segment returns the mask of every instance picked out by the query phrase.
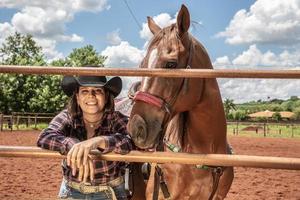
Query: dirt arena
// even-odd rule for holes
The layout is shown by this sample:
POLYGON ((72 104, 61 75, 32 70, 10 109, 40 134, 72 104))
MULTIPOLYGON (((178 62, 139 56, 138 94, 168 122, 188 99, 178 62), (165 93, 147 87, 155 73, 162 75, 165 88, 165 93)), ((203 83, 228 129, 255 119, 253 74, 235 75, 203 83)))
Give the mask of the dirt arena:
MULTIPOLYGON (((39 159, 17 158, 0 158, 0 200, 7 200, 24 199, 28 200, 43 199, 55 199, 60 185, 61 177, 60 160, 39 159)), ((300 171, 284 170, 258 169, 252 168, 235 168, 235 178, 227 199, 242 200, 277 200, 281 199, 288 200, 300 200, 300 171)), ((236 136, 228 138, 233 147, 236 154, 273 156, 290 157, 300 157, 300 139, 255 138, 239 137, 236 136)), ((15 131, 11 132, 0 132, 0 145, 13 145, 34 146, 39 132, 21 132, 15 131)))

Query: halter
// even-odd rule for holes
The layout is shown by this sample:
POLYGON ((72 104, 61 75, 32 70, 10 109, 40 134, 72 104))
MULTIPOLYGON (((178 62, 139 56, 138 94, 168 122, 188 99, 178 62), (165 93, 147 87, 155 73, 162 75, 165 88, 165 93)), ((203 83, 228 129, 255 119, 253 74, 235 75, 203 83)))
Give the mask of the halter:
MULTIPOLYGON (((167 115, 167 117, 165 114, 164 121, 164 122, 168 122, 166 121, 170 118, 173 111, 173 107, 177 99, 177 98, 182 90, 182 89, 187 90, 188 79, 187 78, 183 78, 183 80, 180 86, 175 95, 174 94, 172 98, 168 103, 166 100, 161 97, 151 94, 150 93, 141 91, 137 91, 133 99, 133 101, 141 101, 151 105, 159 108, 163 110, 167 115)), ((192 60, 193 50, 194 48, 192 43, 190 39, 189 55, 188 62, 187 61, 186 69, 191 68, 190 65, 192 60)))

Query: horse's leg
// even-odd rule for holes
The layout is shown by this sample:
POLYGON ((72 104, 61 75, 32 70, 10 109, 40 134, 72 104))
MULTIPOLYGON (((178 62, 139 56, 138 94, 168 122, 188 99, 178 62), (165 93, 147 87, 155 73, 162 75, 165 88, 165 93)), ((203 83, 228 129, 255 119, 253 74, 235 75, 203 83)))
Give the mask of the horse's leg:
MULTIPOLYGON (((147 200, 151 200, 153 199, 154 189, 154 182, 155 170, 156 164, 152 163, 151 166, 151 170, 149 178, 147 182, 146 193, 146 198, 147 200)), ((164 200, 164 199, 161 189, 159 189, 159 193, 158 200, 164 200)))
POLYGON ((145 197, 146 191, 146 185, 144 181, 144 179, 141 168, 143 163, 133 163, 133 183, 133 197, 130 199, 135 200, 144 200, 147 198, 145 197))
POLYGON ((234 177, 233 168, 234 167, 226 167, 224 171, 222 177, 221 175, 219 183, 218 188, 215 195, 213 199, 216 200, 223 200, 226 196, 229 191, 234 177))

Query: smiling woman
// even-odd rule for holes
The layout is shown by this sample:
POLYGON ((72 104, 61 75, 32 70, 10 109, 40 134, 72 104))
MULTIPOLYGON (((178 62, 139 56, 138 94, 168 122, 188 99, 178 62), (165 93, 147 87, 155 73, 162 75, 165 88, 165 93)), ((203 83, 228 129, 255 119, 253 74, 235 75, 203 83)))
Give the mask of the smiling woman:
POLYGON ((45 130, 43 130, 38 139, 37 145, 43 148, 56 151, 67 155, 67 159, 64 159, 62 163, 63 173, 63 179, 59 194, 59 198, 76 199, 128 199, 125 191, 123 173, 124 163, 120 162, 113 162, 98 160, 91 160, 88 154, 91 150, 97 149, 104 153, 112 151, 123 154, 129 152, 132 148, 132 142, 126 130, 128 118, 114 110, 114 98, 120 93, 122 86, 122 82, 119 77, 115 77, 107 81, 105 76, 81 76, 77 77, 69 76, 65 76, 62 81, 62 88, 65 94, 71 97, 68 107, 56 116, 45 130))

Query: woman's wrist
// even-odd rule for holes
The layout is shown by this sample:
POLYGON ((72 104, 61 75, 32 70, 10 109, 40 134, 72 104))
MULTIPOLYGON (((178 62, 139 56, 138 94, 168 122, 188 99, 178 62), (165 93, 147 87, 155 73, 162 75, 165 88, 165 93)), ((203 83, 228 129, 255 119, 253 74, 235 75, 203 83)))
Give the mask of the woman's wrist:
POLYGON ((98 148, 105 149, 106 147, 106 143, 104 138, 100 136, 97 137, 99 137, 98 148))

